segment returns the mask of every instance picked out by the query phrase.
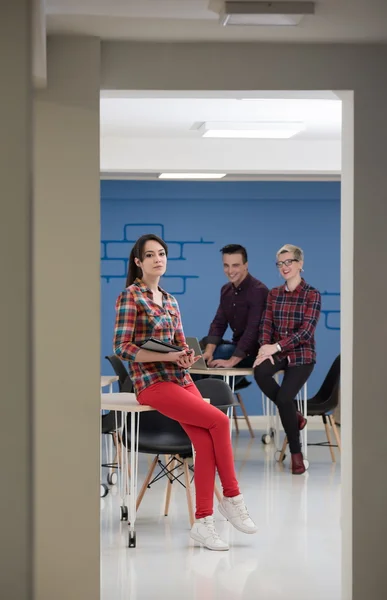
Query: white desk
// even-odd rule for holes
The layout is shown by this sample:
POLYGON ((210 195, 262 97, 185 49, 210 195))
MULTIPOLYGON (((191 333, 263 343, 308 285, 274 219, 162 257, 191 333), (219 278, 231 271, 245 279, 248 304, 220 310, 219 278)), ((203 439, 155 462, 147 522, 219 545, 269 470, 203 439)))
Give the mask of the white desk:
POLYGON ((138 476, 138 450, 140 413, 155 410, 149 406, 143 406, 137 402, 135 393, 121 393, 101 393, 101 409, 106 410, 118 411, 122 413, 121 420, 121 427, 125 427, 126 437, 125 444, 121 444, 121 475, 120 479, 121 505, 121 516, 122 520, 128 520, 129 526, 129 547, 132 548, 136 547, 136 535, 135 531, 136 511, 137 486, 138 476), (130 466, 131 470, 129 493, 129 512, 125 504, 125 498, 127 486, 127 477, 128 473, 127 464, 127 430, 126 426, 128 413, 131 414, 130 466))
POLYGON ((100 385, 101 389, 105 387, 109 387, 109 392, 113 391, 112 387, 115 382, 119 380, 119 377, 115 375, 107 376, 103 376, 103 374, 100 378, 100 385))
MULTIPOLYGON (((126 437, 125 444, 121 444, 121 472, 120 483, 121 505, 121 520, 128 520, 129 528, 129 548, 136 548, 136 535, 134 526, 136 519, 136 509, 138 474, 138 453, 140 413, 156 410, 149 406, 139 404, 134 393, 123 393, 101 393, 101 409, 113 411, 122 413, 121 424, 121 430, 126 425, 128 412, 131 414, 130 466, 131 470, 129 496, 129 512, 125 504, 125 498, 127 486, 127 478, 128 474, 127 463, 127 452, 128 448, 127 435, 127 429, 125 427, 126 437)), ((210 398, 202 398, 205 402, 210 403, 210 398)), ((116 416, 116 428, 118 431, 117 420, 116 416)), ((194 457, 194 447, 193 452, 194 457)))

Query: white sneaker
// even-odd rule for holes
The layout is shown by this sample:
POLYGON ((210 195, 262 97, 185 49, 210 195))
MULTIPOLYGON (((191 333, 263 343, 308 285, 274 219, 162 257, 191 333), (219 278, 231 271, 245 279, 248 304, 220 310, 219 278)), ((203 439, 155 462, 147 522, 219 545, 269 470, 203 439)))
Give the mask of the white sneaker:
POLYGON ((231 498, 223 497, 222 501, 219 503, 218 508, 221 514, 238 530, 247 534, 251 534, 256 533, 258 529, 257 527, 250 517, 245 504, 244 499, 242 494, 231 498))
POLYGON ((215 528, 213 515, 196 520, 190 532, 190 537, 196 541, 202 543, 207 549, 218 551, 224 551, 229 550, 229 545, 220 538, 215 528))

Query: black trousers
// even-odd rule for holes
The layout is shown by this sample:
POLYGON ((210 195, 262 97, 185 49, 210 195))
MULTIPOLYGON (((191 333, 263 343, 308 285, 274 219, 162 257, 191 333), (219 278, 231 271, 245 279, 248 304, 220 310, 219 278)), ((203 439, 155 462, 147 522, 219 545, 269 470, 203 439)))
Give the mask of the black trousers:
POLYGON ((296 366, 289 366, 287 359, 279 360, 274 357, 274 366, 268 358, 254 369, 254 376, 258 385, 265 395, 271 399, 277 406, 283 427, 288 439, 291 454, 301 452, 300 436, 296 409, 296 405, 294 401, 298 393, 308 379, 314 368, 314 364, 307 364, 296 366), (273 377, 275 373, 282 370, 285 372, 281 386, 278 384, 273 377))

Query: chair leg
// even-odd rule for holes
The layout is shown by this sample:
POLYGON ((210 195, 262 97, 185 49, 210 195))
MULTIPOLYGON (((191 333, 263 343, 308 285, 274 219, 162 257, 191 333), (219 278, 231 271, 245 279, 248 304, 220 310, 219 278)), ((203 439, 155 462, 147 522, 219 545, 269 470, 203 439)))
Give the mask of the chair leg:
POLYGON ((189 516, 190 526, 192 527, 195 521, 194 514, 193 502, 192 500, 190 480, 190 475, 188 463, 186 459, 183 460, 184 470, 184 474, 186 493, 188 510, 189 516))
POLYGON ((214 492, 216 497, 219 502, 223 499, 223 496, 218 487, 215 481, 214 488, 214 492))
POLYGON ((156 455, 153 460, 152 462, 149 470, 144 481, 139 494, 137 498, 136 507, 136 511, 137 511, 141 503, 150 481, 152 477, 154 471, 158 462, 158 455, 156 455))
MULTIPOLYGON (((172 487, 173 482, 167 477, 167 484, 166 495, 165 506, 164 515, 168 517, 170 501, 171 497, 172 487)), ((169 472, 173 471, 173 470, 175 466, 176 460, 177 459, 173 458, 168 470, 169 472)))
POLYGON ((245 407, 242 397, 240 393, 235 394, 240 406, 246 422, 250 433, 251 438, 254 438, 255 436, 254 432, 251 425, 250 420, 245 407))
POLYGON ((340 434, 337 428, 335 420, 333 415, 329 415, 328 418, 330 422, 331 426, 333 430, 337 445, 340 453, 341 453, 341 441, 340 434))
POLYGON ((336 461, 335 454, 333 449, 331 437, 327 419, 326 415, 322 415, 322 417, 326 433, 327 440, 328 442, 332 460, 333 463, 337 462, 336 461))
POLYGON ((237 419, 237 415, 236 408, 234 405, 233 410, 233 416, 235 425, 236 433, 237 434, 239 434, 239 427, 237 419))
POLYGON ((288 441, 287 436, 285 436, 283 444, 281 450, 278 462, 281 464, 282 464, 288 443, 288 441))

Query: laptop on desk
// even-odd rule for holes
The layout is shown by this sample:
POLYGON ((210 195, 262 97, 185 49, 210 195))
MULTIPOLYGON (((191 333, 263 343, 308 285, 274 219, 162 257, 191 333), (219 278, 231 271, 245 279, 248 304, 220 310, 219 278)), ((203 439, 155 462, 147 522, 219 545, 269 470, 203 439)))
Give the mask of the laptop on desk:
POLYGON ((202 355, 203 355, 198 339, 194 337, 186 337, 186 341, 189 347, 189 348, 194 350, 195 356, 199 356, 201 357, 194 365, 194 369, 199 369, 208 370, 209 367, 207 365, 202 355))

